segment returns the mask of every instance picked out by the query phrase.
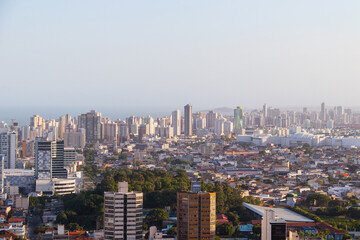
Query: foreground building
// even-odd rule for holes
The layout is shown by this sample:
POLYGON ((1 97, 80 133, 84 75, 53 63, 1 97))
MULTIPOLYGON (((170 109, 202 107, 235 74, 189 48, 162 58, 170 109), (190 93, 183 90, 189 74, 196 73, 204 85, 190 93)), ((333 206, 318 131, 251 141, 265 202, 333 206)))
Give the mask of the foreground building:
POLYGON ((202 190, 192 184, 192 192, 182 192, 177 194, 177 217, 178 221, 177 225, 178 233, 178 240, 197 239, 215 239, 216 231, 216 193, 203 192, 199 191, 202 190))
POLYGON ((119 182, 117 192, 104 192, 104 239, 116 239, 129 240, 142 239, 142 221, 143 199, 143 193, 139 192, 128 192, 128 182, 119 182))

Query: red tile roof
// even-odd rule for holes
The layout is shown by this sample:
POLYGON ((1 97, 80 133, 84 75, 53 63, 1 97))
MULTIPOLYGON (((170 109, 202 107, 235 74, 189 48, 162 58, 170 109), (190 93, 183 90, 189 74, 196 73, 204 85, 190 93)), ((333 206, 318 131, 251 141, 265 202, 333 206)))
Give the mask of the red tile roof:
POLYGON ((217 221, 219 224, 228 223, 229 223, 229 221, 227 217, 225 217, 227 216, 223 214, 219 214, 218 216, 217 214, 217 221))
POLYGON ((8 221, 9 223, 22 222, 23 222, 23 218, 9 218, 8 221))
POLYGON ((19 237, 17 234, 11 233, 10 232, 5 230, 1 230, 0 232, 0 236, 1 238, 10 239, 14 239, 19 237))

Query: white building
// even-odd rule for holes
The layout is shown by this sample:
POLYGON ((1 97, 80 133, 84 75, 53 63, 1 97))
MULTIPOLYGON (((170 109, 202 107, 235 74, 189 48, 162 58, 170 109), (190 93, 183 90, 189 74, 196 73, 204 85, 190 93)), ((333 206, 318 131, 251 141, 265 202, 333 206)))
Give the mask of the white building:
POLYGON ((218 135, 223 135, 224 133, 224 125, 225 119, 223 118, 219 118, 221 119, 216 119, 215 122, 215 134, 218 135))
POLYGON ((224 134, 228 135, 232 133, 233 131, 233 122, 229 121, 226 121, 224 124, 224 134))
POLYGON ((16 156, 17 138, 17 134, 14 132, 10 132, 6 131, 2 131, 0 134, 0 154, 4 155, 4 168, 8 168, 12 169, 15 168, 16 160, 16 156))
POLYGON ((172 112, 172 126, 174 130, 174 135, 176 136, 181 134, 181 115, 180 110, 176 110, 172 112))
POLYGON ((128 192, 128 182, 119 182, 118 188, 118 192, 104 192, 104 239, 142 239, 142 219, 143 193, 139 192, 128 192))
POLYGON ((54 178, 52 179, 41 179, 36 180, 36 192, 40 192, 45 195, 52 195, 56 193, 60 195, 64 195, 69 194, 76 193, 76 180, 74 179, 60 179, 54 178))

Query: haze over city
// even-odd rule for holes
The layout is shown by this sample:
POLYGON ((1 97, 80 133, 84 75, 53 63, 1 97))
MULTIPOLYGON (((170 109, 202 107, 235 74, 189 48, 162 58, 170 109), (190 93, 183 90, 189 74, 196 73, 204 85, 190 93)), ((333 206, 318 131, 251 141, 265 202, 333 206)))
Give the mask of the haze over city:
POLYGON ((317 1, 179 1, 108 1, 104 2, 92 1, 0 1, 0 77, 3 91, 0 97, 1 101, 0 108, 13 107, 24 107, 38 113, 39 108, 58 107, 81 108, 83 112, 89 109, 111 107, 125 111, 132 108, 134 112, 154 108, 178 108, 190 101, 198 110, 220 107, 233 107, 240 104, 249 108, 260 108, 265 103, 278 107, 299 106, 318 106, 323 101, 330 105, 357 106, 360 71, 358 67, 360 63, 360 30, 359 1, 348 1, 341 5, 338 1, 321 0, 317 1))

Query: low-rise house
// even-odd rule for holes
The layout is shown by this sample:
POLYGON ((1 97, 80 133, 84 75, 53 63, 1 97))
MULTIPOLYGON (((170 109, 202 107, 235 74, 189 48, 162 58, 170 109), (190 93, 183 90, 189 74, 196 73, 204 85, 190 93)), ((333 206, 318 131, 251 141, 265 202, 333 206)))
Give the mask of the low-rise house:
POLYGON ((8 220, 9 226, 10 224, 9 231, 11 233, 13 233, 19 235, 21 237, 25 236, 25 227, 24 223, 23 218, 9 218, 8 220))

